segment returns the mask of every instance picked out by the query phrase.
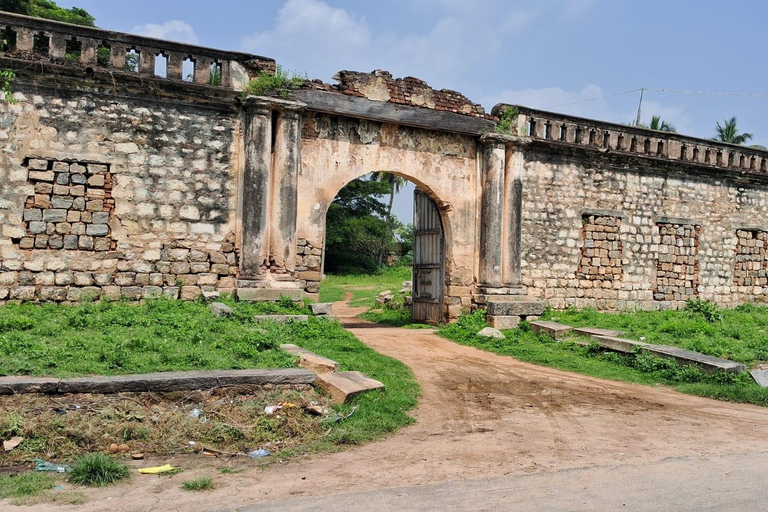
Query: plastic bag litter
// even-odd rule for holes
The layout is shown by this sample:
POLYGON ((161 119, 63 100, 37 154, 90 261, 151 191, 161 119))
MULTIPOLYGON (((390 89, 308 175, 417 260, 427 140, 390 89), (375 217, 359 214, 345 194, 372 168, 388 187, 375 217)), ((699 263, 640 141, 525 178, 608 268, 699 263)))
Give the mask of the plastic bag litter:
POLYGON ((35 470, 38 471, 65 473, 71 471, 71 466, 64 464, 56 464, 44 461, 40 459, 35 459, 35 470))
POLYGON ((175 469, 169 464, 162 466, 142 468, 138 469, 139 473, 144 474, 157 474, 172 471, 175 469))
POLYGON ((265 449, 258 449, 253 451, 252 451, 248 454, 250 458, 259 458, 269 456, 272 454, 267 450, 265 449))

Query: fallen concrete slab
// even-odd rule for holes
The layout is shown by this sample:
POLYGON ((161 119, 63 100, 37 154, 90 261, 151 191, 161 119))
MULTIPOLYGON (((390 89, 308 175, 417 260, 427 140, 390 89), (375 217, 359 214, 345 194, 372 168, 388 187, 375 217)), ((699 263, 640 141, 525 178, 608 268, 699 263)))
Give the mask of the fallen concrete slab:
POLYGON ((750 374, 758 385, 765 388, 768 387, 768 370, 754 370, 750 372, 750 374))
POLYGON ((631 353, 648 345, 645 343, 612 336, 601 336, 593 335, 592 338, 597 342, 600 347, 618 352, 627 353, 631 353))
POLYGON ((531 328, 534 332, 546 335, 557 340, 572 331, 572 327, 567 325, 549 321, 539 321, 528 322, 531 328))
POLYGON ((264 322, 271 321, 279 323, 283 323, 304 322, 308 321, 308 315, 256 315, 253 319, 257 322, 264 322))
POLYGON ((588 327, 582 327, 580 328, 574 328, 573 331, 574 333, 587 336, 601 336, 616 337, 620 336, 625 333, 621 331, 588 327))
POLYGON ((334 372, 339 369, 339 363, 323 356, 319 355, 293 344, 283 344, 279 347, 285 351, 300 357, 299 366, 311 370, 318 374, 322 374, 334 372))
POLYGON ((367 377, 359 371, 348 371, 344 372, 322 374, 317 376, 316 384, 329 393, 335 403, 343 403, 355 396, 362 393, 377 389, 384 389, 383 383, 367 377))
POLYGON ((179 391, 248 384, 255 385, 271 384, 304 385, 311 385, 315 383, 316 377, 315 373, 306 369, 288 368, 290 369, 263 369, 169 372, 115 376, 85 377, 66 379, 23 377, 0 377, 0 395, 31 393, 94 393, 105 394, 123 392, 160 392, 179 391))

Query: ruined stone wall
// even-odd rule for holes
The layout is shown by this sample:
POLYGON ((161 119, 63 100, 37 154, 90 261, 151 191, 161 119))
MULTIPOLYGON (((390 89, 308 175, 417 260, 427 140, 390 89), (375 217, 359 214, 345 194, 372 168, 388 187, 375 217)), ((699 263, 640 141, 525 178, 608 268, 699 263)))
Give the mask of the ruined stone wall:
POLYGON ((768 222, 768 185, 757 183, 735 183, 726 177, 655 168, 652 162, 638 160, 631 165, 601 156, 573 156, 566 149, 560 154, 544 149, 526 151, 523 182, 522 278, 531 295, 545 299, 553 308, 594 307, 604 310, 659 309, 684 306, 686 299, 711 300, 726 306, 748 301, 768 301, 768 290, 765 226, 768 222))
POLYGON ((475 284, 479 211, 478 157, 477 140, 469 136, 437 132, 309 112, 303 115, 302 162, 298 186, 298 254, 296 263, 300 278, 307 280, 307 291, 316 290, 320 276, 320 262, 324 240, 325 218, 328 207, 339 191, 352 180, 371 172, 384 171, 403 176, 415 183, 435 200, 441 211, 446 239, 446 313, 451 318, 458 317, 462 309, 468 309, 475 284))
POLYGON ((149 92, 135 100, 106 89, 46 88, 16 83, 16 104, 0 103, 0 140, 4 148, 0 160, 0 300, 14 299, 72 301, 89 296, 141 298, 156 295, 192 299, 207 290, 234 291, 238 265, 235 241, 236 162, 232 162, 240 114, 231 106, 201 108, 171 100, 154 100, 149 92))

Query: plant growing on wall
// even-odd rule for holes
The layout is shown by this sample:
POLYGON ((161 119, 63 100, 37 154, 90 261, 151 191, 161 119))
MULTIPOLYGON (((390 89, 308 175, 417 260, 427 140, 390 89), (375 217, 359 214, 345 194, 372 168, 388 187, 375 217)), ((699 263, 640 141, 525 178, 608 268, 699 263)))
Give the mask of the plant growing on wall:
POLYGON ((513 135, 517 133, 517 120, 519 113, 517 108, 508 106, 503 109, 499 118, 499 120, 494 128, 494 133, 509 134, 513 135))
POLYGON ((0 70, 0 93, 4 98, 6 102, 12 103, 16 103, 12 95, 11 84, 15 77, 15 73, 9 69, 0 70))
POLYGON ((75 7, 68 9, 60 7, 54 2, 50 0, 0 0, 0 10, 20 14, 86 26, 94 26, 95 18, 84 9, 75 7))
POLYGON ((243 92, 243 96, 254 95, 278 95, 286 100, 290 95, 290 91, 297 89, 307 80, 306 76, 299 75, 295 73, 283 71, 282 67, 278 65, 273 75, 265 71, 261 71, 258 77, 250 81, 243 92))

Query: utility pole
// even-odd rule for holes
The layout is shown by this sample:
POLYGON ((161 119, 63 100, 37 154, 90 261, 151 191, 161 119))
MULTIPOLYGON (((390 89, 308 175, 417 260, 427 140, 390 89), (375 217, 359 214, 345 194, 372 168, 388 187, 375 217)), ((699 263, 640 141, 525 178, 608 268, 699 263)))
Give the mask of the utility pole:
POLYGON ((636 122, 635 126, 639 126, 641 122, 641 111, 644 92, 645 88, 640 88, 641 92, 640 99, 638 107, 636 122))

